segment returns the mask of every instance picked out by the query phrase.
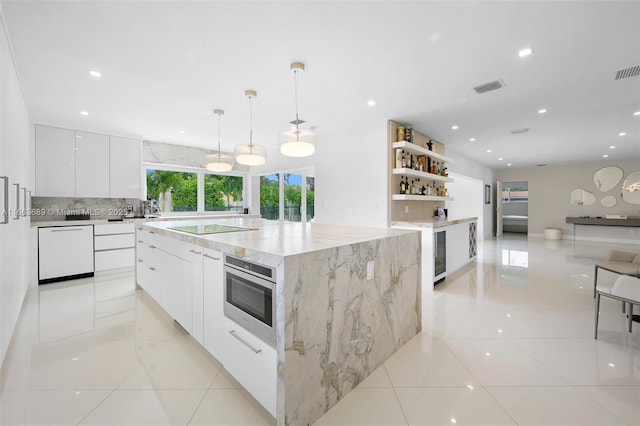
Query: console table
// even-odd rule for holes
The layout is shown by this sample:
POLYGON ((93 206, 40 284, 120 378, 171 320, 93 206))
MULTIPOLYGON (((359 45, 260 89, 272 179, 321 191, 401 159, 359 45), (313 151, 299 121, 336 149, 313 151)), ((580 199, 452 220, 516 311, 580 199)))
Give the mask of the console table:
POLYGON ((600 217, 566 217, 566 223, 573 224, 573 240, 575 241, 576 230, 576 225, 586 225, 609 226, 636 227, 640 227, 640 218, 616 219, 611 219, 600 217))

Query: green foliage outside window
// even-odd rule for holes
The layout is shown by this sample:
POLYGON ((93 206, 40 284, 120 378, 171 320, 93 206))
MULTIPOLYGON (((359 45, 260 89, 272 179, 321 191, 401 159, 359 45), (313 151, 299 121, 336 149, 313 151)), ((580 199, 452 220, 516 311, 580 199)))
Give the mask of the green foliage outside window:
MULTIPOLYGON (((163 170, 147 169, 147 198, 159 200, 166 197, 170 192, 171 203, 161 202, 162 211, 196 211, 198 203, 197 197, 198 192, 197 173, 163 170)), ((204 179, 205 211, 228 210, 235 204, 242 201, 243 178, 239 176, 228 176, 207 174, 204 179)))

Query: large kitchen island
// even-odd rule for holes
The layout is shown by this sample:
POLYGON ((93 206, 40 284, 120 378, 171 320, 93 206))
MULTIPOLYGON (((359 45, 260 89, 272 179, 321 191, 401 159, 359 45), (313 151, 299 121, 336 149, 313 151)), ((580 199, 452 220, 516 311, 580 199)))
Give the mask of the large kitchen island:
POLYGON ((195 221, 181 220, 138 224, 136 239, 136 282, 207 350, 275 417, 278 425, 307 425, 313 423, 421 330, 421 232, 380 228, 364 228, 304 223, 278 222, 247 218, 230 219, 195 221), (234 260, 263 266, 274 275, 273 342, 251 332, 224 313, 229 265, 234 260), (213 224, 243 227, 232 232, 208 233, 221 229, 213 224))

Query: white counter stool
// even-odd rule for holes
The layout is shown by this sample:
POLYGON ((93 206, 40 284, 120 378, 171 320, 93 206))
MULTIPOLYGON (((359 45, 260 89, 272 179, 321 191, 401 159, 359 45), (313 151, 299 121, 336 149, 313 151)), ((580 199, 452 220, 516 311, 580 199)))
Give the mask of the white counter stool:
POLYGON ((545 228, 544 233, 544 239, 549 240, 560 240, 562 237, 562 233, 560 229, 556 228, 545 228))
POLYGON ((630 304, 630 308, 627 314, 628 322, 628 332, 632 332, 633 312, 633 308, 634 304, 640 304, 640 277, 624 275, 620 275, 614 282, 601 283, 596 286, 595 315, 595 323, 594 338, 597 339, 600 301, 600 297, 605 296, 630 304))

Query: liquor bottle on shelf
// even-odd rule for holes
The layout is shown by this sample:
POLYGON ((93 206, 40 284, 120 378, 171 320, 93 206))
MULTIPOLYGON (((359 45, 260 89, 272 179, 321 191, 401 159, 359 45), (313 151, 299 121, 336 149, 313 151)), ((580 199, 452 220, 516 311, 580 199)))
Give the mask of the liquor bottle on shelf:
POLYGON ((423 184, 421 188, 421 192, 420 190, 421 195, 426 195, 426 188, 424 184, 423 184))
POLYGON ((406 192, 406 188, 405 184, 404 177, 401 177, 400 186, 400 194, 405 194, 406 192))
POLYGON ((431 173, 432 166, 432 162, 431 157, 427 157, 427 166, 426 171, 427 173, 431 173))
POLYGON ((395 168, 401 168, 402 166, 402 159, 403 153, 404 151, 399 148, 395 150, 395 168))
POLYGON ((402 168, 406 168, 407 164, 407 160, 404 151, 402 151, 401 166, 402 168))
POLYGON ((405 128, 401 126, 399 126, 397 130, 397 141, 405 141, 405 128))
POLYGON ((433 150, 433 142, 430 140, 429 140, 426 145, 427 145, 428 150, 431 151, 433 150))

